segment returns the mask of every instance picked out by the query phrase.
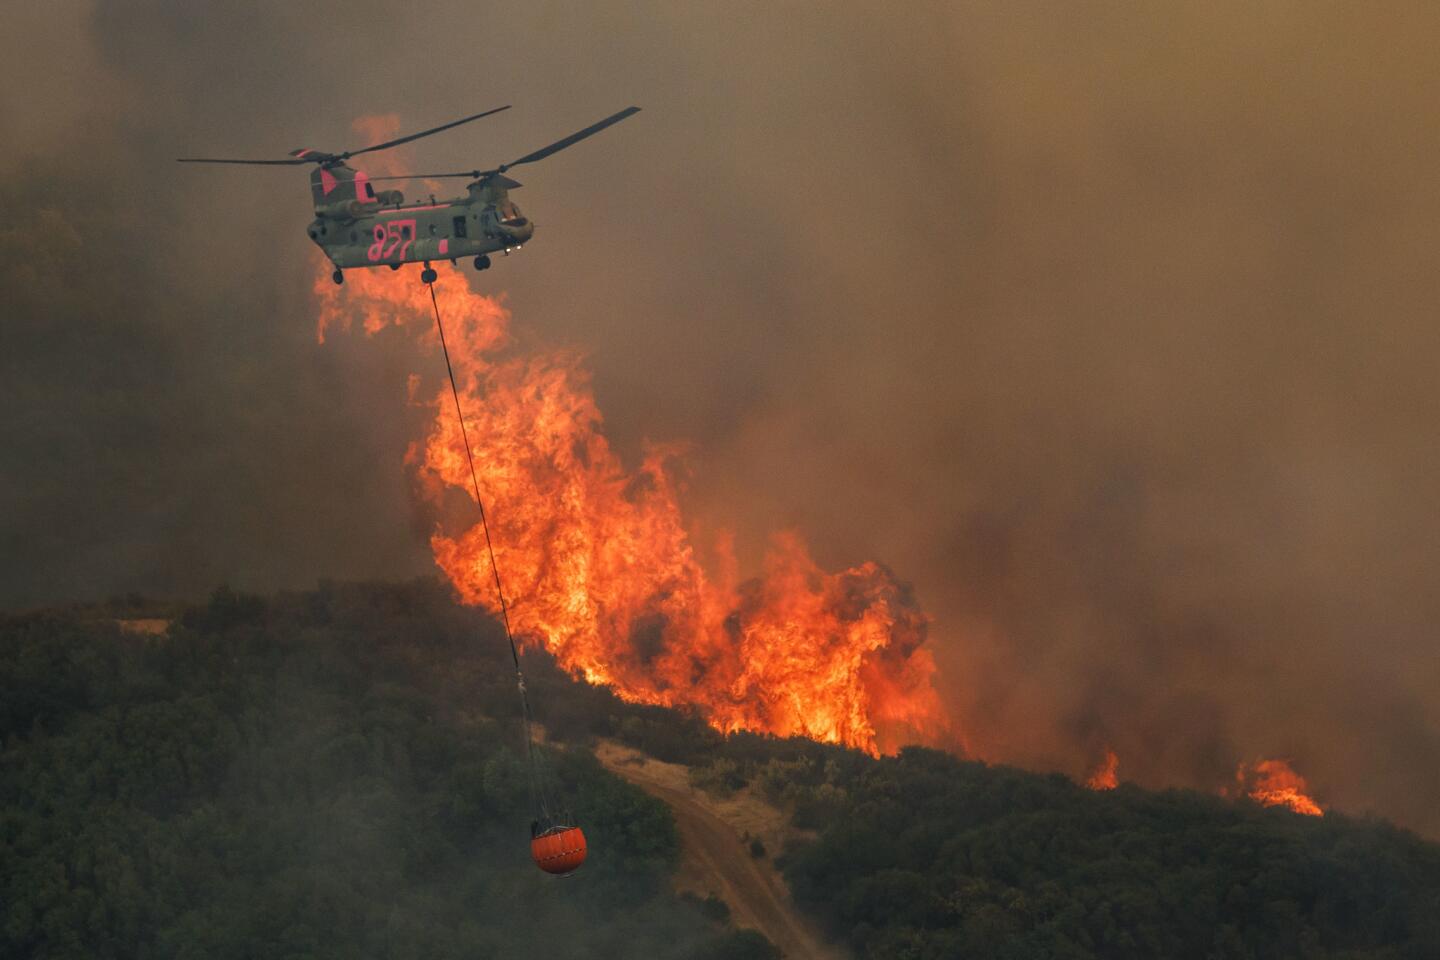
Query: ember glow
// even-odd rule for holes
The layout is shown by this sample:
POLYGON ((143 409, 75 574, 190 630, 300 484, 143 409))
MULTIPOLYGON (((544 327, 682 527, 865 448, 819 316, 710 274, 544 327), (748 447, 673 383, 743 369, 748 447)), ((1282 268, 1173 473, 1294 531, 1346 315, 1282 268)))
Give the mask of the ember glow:
MULTIPOLYGON (((563 667, 634 702, 694 709, 717 729, 804 736, 881 753, 915 741, 959 744, 932 685, 935 663, 925 644, 928 618, 890 572, 872 561, 835 573, 819 568, 796 532, 774 536, 759 577, 741 581, 726 533, 714 533, 713 561, 703 566, 679 506, 675 476, 678 448, 651 444, 637 469, 627 468, 608 444, 581 356, 561 349, 517 353, 509 335, 510 314, 498 300, 470 293, 463 273, 442 267, 438 298, 513 622, 522 643, 544 645, 563 667)), ((431 391, 420 386, 416 399, 434 409, 427 437, 414 443, 406 457, 418 489, 442 519, 430 540, 436 561, 466 602, 499 611, 457 420, 443 374, 431 391)), ((369 335, 390 326, 403 327, 438 355, 429 293, 411 270, 353 270, 338 288, 322 272, 315 281, 320 338, 358 322, 369 335)), ((437 356, 425 365, 444 371, 437 356)))
POLYGON ((1265 806, 1283 806, 1297 813, 1313 816, 1323 816, 1323 810, 1308 794, 1308 786, 1305 779, 1293 770, 1287 761, 1280 759, 1268 759, 1249 764, 1241 763, 1237 769, 1236 779, 1241 791, 1257 802, 1265 806))
POLYGON ((1085 782, 1085 786, 1092 790, 1102 791, 1115 789, 1118 785, 1118 756, 1112 749, 1106 748, 1104 759, 1094 767, 1085 782))

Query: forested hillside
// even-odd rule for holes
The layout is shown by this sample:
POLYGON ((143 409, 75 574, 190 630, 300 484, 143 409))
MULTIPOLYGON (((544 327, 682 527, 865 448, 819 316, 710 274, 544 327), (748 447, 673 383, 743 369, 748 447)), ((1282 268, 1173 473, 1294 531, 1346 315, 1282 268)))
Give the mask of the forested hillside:
POLYGON ((565 790, 593 843, 589 862, 576 878, 558 881, 540 873, 528 859, 529 818, 514 686, 502 637, 485 619, 454 607, 436 585, 340 587, 265 601, 219 592, 207 606, 184 612, 163 637, 123 632, 113 620, 124 608, 15 616, 0 621, 0 954, 8 958, 393 958, 558 957, 759 958, 773 955, 767 942, 717 923, 714 906, 674 898, 666 881, 679 852, 674 827, 663 805, 607 774, 584 752, 556 754, 565 790))
POLYGON ((1068 958, 1207 960, 1254 958, 1440 958, 1440 846, 1379 820, 1357 820, 1332 811, 1321 819, 1189 791, 1152 792, 1127 785, 1103 793, 1085 789, 1059 774, 1045 775, 965 760, 917 747, 880 760, 817 744, 738 736, 676 758, 700 764, 692 774, 696 782, 723 793, 748 783, 793 811, 796 825, 817 832, 819 837, 779 858, 795 900, 861 957, 937 960, 949 958, 1068 958))
POLYGON ((860 957, 1440 958, 1440 848, 1381 822, 1306 817, 1188 792, 1088 791, 1057 775, 1034 774, 916 749, 878 760, 833 746, 744 735, 724 739, 691 717, 630 705, 558 674, 541 655, 528 656, 527 671, 564 793, 591 840, 591 857, 577 878, 554 882, 529 863, 527 801, 515 694, 502 634, 482 615, 454 606, 440 586, 422 584, 325 586, 315 592, 262 599, 221 591, 199 608, 163 611, 139 599, 89 609, 10 615, 0 625, 0 957, 772 957, 773 948, 755 935, 726 929, 723 906, 673 896, 668 880, 677 858, 676 831, 664 807, 603 771, 588 751, 597 736, 615 737, 664 760, 692 764, 695 783, 720 794, 748 785, 788 810, 816 839, 776 856, 799 903, 860 957), (153 635, 121 629, 117 619, 170 617, 169 631, 153 635))
POLYGON ((799 902, 822 915, 833 931, 870 956, 917 958, 1195 958, 1440 957, 1440 849, 1383 823, 1350 821, 1334 813, 1322 819, 1186 792, 1151 793, 1127 786, 1099 794, 1058 777, 965 763, 931 751, 915 750, 876 763, 845 784, 845 799, 820 817, 821 841, 791 857, 786 875, 799 902))

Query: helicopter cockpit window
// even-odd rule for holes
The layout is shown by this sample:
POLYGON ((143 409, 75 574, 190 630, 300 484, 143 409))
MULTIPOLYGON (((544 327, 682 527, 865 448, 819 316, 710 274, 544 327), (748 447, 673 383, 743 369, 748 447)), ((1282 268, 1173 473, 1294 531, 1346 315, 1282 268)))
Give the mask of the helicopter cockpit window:
POLYGON ((518 226, 523 225, 526 221, 516 205, 512 202, 507 200, 498 205, 498 212, 502 223, 511 226, 518 226))

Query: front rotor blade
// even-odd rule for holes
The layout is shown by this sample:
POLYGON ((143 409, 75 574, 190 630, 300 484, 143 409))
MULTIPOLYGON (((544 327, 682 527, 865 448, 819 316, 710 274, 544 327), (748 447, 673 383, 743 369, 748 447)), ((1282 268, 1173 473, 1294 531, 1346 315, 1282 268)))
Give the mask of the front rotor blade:
POLYGON ((236 164, 259 165, 292 165, 316 162, 313 158, 300 158, 265 160, 239 159, 196 158, 177 158, 177 162, 236 164))
POLYGON ((639 107, 631 106, 565 138, 524 156, 500 168, 501 172, 510 167, 541 160, 586 138, 640 111, 639 107))
POLYGON ((497 171, 477 171, 400 175, 374 176, 369 177, 369 181, 384 181, 422 179, 459 178, 476 179, 497 171))
POLYGON ((356 150, 343 153, 341 158, 347 158, 365 153, 386 149, 453 128, 466 123, 509 109, 509 104, 501 107, 490 110, 436 127, 389 141, 356 150))

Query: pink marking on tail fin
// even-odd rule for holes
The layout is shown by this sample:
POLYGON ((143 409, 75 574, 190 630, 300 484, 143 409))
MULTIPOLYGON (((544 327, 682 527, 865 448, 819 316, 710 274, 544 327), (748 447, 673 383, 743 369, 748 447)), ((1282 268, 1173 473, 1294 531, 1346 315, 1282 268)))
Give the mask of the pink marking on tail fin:
POLYGON ((320 172, 323 194, 327 196, 337 187, 338 183, 335 177, 327 170, 322 168, 320 172))
POLYGON ((355 186, 355 190, 356 198, 362 203, 367 203, 373 200, 373 192, 366 191, 369 184, 368 175, 362 171, 356 171, 353 182, 355 186))

